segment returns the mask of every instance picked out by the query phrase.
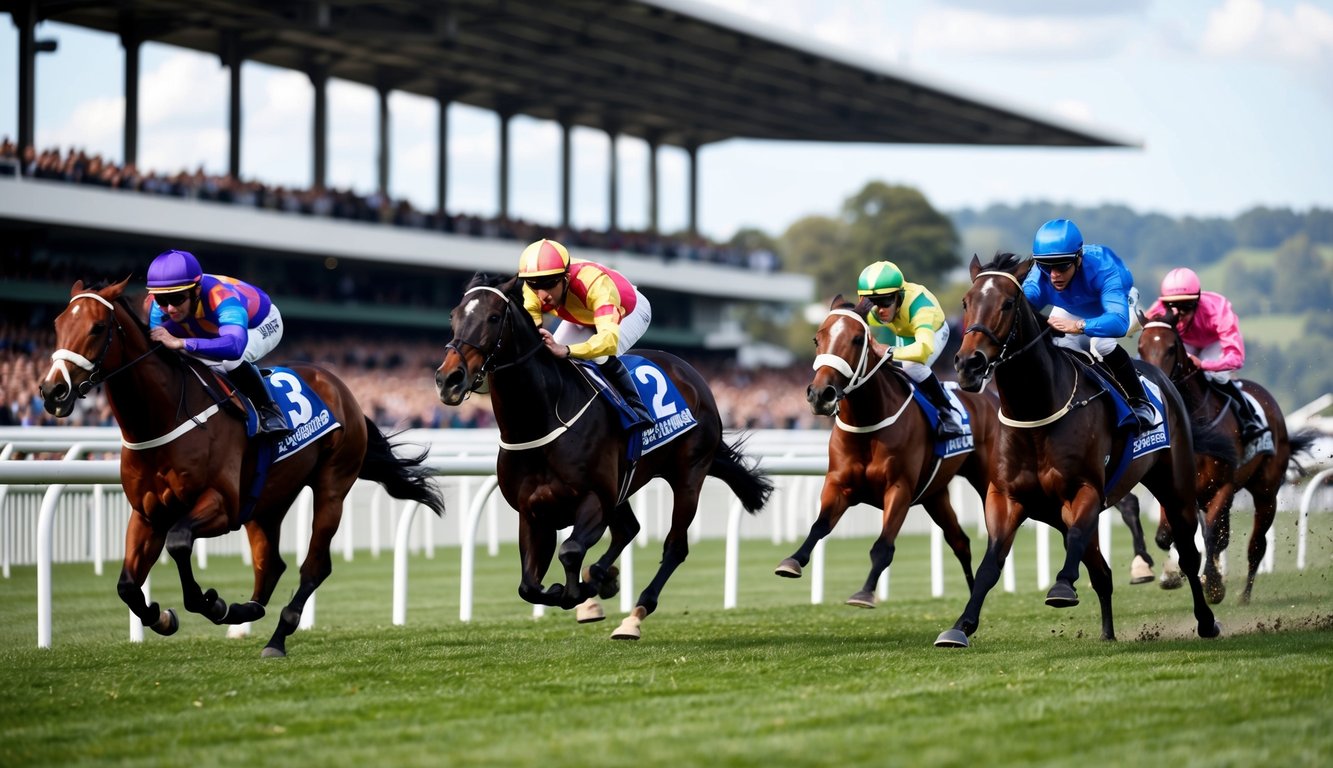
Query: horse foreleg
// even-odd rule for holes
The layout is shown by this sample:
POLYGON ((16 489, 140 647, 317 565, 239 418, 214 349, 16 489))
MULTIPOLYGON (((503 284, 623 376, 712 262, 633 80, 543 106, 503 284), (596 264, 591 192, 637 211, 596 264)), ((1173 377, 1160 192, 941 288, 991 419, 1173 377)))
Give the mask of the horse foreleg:
POLYGON ((198 538, 207 538, 220 535, 228 530, 229 526, 225 513, 223 498, 216 490, 210 489, 200 495, 189 515, 182 518, 173 525, 166 535, 166 550, 176 564, 182 587, 183 606, 189 611, 203 615, 215 624, 226 623, 229 606, 213 588, 204 593, 194 576, 191 564, 193 545, 198 538))
POLYGON ((1102 623, 1102 640, 1115 641, 1115 637, 1112 606, 1113 578, 1112 571, 1100 549, 1098 541, 1094 538, 1085 549, 1082 562, 1088 571, 1089 580, 1098 598, 1102 623))
POLYGON ((1141 507, 1138 498, 1132 493, 1127 493, 1116 505, 1126 526, 1131 534, 1135 558, 1131 567, 1130 581, 1132 585, 1152 582, 1154 578, 1151 568, 1155 563, 1148 550, 1140 516, 1141 507))
POLYGON ((618 572, 614 564, 626 547, 633 542, 640 530, 640 524, 629 503, 625 502, 616 508, 609 525, 610 541, 606 552, 587 569, 586 588, 597 593, 601 599, 610 599, 619 593, 619 583, 618 572))
POLYGON ((826 479, 821 491, 820 500, 820 509, 817 519, 813 522, 805 540, 791 556, 782 560, 775 569, 775 575, 788 578, 801 578, 804 567, 809 563, 815 546, 830 534, 848 508, 852 491, 849 480, 840 475, 830 474, 826 479))
POLYGON ((969 591, 974 584, 974 574, 971 559, 970 539, 959 524, 956 512, 952 507, 947 489, 921 501, 923 506, 932 519, 941 530, 945 539, 961 566, 969 591))
POLYGON ((340 525, 346 488, 329 488, 322 491, 314 504, 312 532, 306 556, 300 567, 300 582, 291 600, 281 611, 274 633, 261 653, 265 657, 281 657, 286 655, 285 641, 299 626, 305 604, 332 572, 332 563, 330 552, 332 539, 340 525))
POLYGON ((1204 549, 1203 562, 1203 584, 1206 597, 1211 604, 1222 603, 1226 593, 1225 581, 1221 569, 1221 560, 1229 544, 1230 534, 1230 511, 1234 498, 1235 487, 1229 482, 1219 485, 1207 503, 1202 521, 1204 549))
POLYGON ((149 604, 145 599, 142 588, 153 565, 162 551, 165 537, 146 523, 141 512, 135 509, 131 513, 127 527, 125 553, 122 570, 117 585, 118 595, 143 625, 162 635, 172 635, 179 629, 179 621, 173 609, 162 610, 157 602, 149 604))
POLYGON ((862 589, 851 596, 845 601, 847 605, 874 609, 876 600, 875 590, 881 575, 891 565, 895 552, 895 540, 905 519, 910 498, 910 488, 896 484, 888 487, 883 502, 882 521, 880 535, 872 545, 869 553, 870 559, 870 569, 862 589))
POLYGON ((1085 549, 1096 548, 1096 529, 1101 502, 1099 493, 1087 485, 1081 485, 1075 492, 1074 497, 1064 504, 1061 513, 1061 520, 1065 527, 1065 560, 1045 599, 1047 605, 1053 607, 1070 607, 1078 605, 1079 599, 1074 585, 1079 575, 1079 567, 1084 558, 1085 549))
POLYGON ((601 539, 607 528, 607 521, 602 500, 594 495, 588 495, 580 503, 575 514, 575 522, 569 535, 559 548, 558 557, 565 571, 564 595, 559 607, 570 609, 584 602, 586 598, 595 593, 595 589, 586 586, 582 580, 583 563, 588 551, 601 539))
POLYGON ((987 548, 977 572, 966 607, 952 628, 941 633, 934 643, 936 647, 969 647, 968 638, 978 630, 981 609, 989 592, 998 582, 1005 562, 1011 550, 1014 536, 1025 515, 1022 504, 991 485, 986 495, 985 510, 988 534, 987 548))
POLYGON ((547 526, 533 526, 526 513, 520 513, 519 524, 519 549, 521 565, 521 580, 518 592, 522 599, 533 604, 558 606, 558 601, 563 589, 552 588, 549 592, 543 588, 542 579, 549 566, 555 550, 555 531, 547 526))

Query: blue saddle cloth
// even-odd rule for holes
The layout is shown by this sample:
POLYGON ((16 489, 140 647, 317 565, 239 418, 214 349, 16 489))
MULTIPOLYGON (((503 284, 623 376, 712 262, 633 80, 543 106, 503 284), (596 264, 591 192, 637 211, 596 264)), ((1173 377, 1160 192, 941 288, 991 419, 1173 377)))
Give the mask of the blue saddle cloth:
MULTIPOLYGON (((254 477, 242 505, 239 523, 243 524, 251 518, 256 503, 273 465, 294 455, 341 425, 316 391, 312 388, 291 368, 275 367, 263 371, 266 386, 292 432, 275 439, 265 436, 257 442, 258 451, 254 477)), ((254 405, 246 399, 246 436, 253 438, 258 434, 258 416, 254 405)))
MULTIPOLYGON (((952 437, 947 440, 935 439, 934 452, 936 457, 942 459, 970 452, 974 449, 974 440, 970 412, 964 407, 957 395, 957 384, 953 382, 942 382, 952 405, 962 416, 963 435, 952 437)), ((938 409, 928 400, 919 387, 913 387, 914 399, 929 421, 933 433, 938 435, 940 416, 938 409)))
POLYGON ((1165 412, 1161 392, 1155 383, 1140 375, 1139 379, 1155 413, 1154 425, 1138 435, 1137 419, 1119 389, 1099 366, 1084 365, 1083 370, 1093 373, 1092 379, 1102 387, 1115 406, 1116 427, 1134 437, 1128 439, 1121 454, 1111 465, 1103 495, 1115 485, 1132 461, 1150 453, 1169 448, 1171 444, 1170 433, 1164 417, 1165 412))
MULTIPOLYGON (((618 358, 626 366, 643 402, 653 416, 653 423, 642 428, 637 439, 628 440, 628 460, 634 461, 668 443, 698 425, 695 416, 672 380, 655 363, 636 355, 622 355, 618 358)), ((586 361, 576 360, 607 401, 615 407, 622 429, 630 427, 636 420, 620 392, 605 380, 596 364, 586 361)))

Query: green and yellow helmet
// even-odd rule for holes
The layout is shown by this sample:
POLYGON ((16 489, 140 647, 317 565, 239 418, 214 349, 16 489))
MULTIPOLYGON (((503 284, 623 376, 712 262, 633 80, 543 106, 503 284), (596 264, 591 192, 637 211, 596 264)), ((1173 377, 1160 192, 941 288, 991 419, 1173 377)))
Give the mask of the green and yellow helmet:
POLYGON ((902 290, 904 282, 903 274, 894 263, 887 261, 880 261, 867 266, 861 273, 858 279, 858 296, 879 296, 896 294, 902 290))

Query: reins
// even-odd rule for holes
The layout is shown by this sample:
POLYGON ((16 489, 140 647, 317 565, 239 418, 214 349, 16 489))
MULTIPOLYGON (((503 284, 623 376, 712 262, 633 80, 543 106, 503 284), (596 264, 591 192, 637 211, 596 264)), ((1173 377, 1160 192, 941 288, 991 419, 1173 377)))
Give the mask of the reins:
MULTIPOLYGON (((860 324, 866 336, 866 342, 863 346, 855 369, 841 356, 829 353, 820 354, 815 357, 812 367, 815 371, 822 367, 831 367, 849 379, 849 384, 841 391, 842 398, 854 391, 874 377, 886 363, 892 359, 891 354, 884 354, 871 370, 866 371, 870 347, 870 329, 868 323, 856 312, 846 309, 832 309, 828 315, 837 315, 851 318, 860 324)), ((911 402, 914 385, 909 385, 909 391, 898 411, 873 425, 865 426, 854 426, 842 421, 835 413, 835 426, 845 431, 855 433, 867 433, 877 431, 895 423, 911 402)))

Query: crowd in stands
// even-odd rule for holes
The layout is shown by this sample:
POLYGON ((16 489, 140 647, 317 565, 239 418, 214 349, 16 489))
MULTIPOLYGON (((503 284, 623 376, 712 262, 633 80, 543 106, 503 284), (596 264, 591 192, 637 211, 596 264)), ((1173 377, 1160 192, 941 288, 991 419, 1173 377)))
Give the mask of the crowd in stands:
POLYGON ((203 168, 167 173, 139 169, 133 164, 119 165, 101 156, 70 147, 63 155, 58 147, 37 151, 34 146, 19 148, 7 137, 0 139, 0 177, 16 175, 119 190, 236 205, 307 216, 363 221, 409 228, 434 230, 476 237, 497 238, 526 242, 549 236, 569 246, 658 257, 666 261, 683 260, 714 263, 753 270, 774 271, 780 268, 776 256, 768 250, 751 250, 712 243, 701 237, 669 237, 646 231, 599 231, 591 229, 568 230, 515 219, 489 218, 459 213, 417 211, 406 199, 396 201, 376 191, 362 196, 352 191, 316 187, 298 189, 206 173, 203 168))
MULTIPOLYGON (((459 407, 444 407, 437 398, 433 376, 443 350, 426 342, 396 343, 377 338, 311 340, 285 340, 270 362, 302 360, 324 365, 346 381, 367 414, 384 429, 493 427, 494 421, 487 395, 474 394, 459 407)), ((695 365, 710 383, 726 428, 827 428, 829 421, 812 415, 803 394, 811 376, 808 363, 785 368, 745 370, 734 366, 700 362, 695 365)), ((55 342, 53 329, 36 330, 0 324, 0 425, 42 425, 111 426, 116 423, 100 387, 80 402, 72 416, 58 421, 44 411, 36 386, 49 370, 55 342)))

